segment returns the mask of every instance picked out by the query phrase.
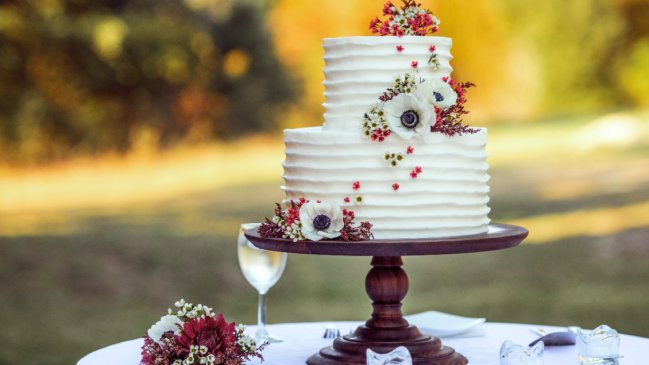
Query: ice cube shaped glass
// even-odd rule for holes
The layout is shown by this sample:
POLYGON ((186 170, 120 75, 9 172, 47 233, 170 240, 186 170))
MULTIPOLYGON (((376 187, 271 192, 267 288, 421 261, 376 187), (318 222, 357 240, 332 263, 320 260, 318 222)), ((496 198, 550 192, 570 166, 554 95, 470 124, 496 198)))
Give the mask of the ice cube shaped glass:
POLYGON ((543 365, 544 342, 539 342, 533 346, 522 345, 516 344, 510 341, 505 341, 502 345, 500 351, 500 365, 543 365))
POLYGON ((580 364, 618 365, 620 338, 618 332, 606 325, 602 325, 591 331, 580 330, 577 334, 578 354, 580 364))

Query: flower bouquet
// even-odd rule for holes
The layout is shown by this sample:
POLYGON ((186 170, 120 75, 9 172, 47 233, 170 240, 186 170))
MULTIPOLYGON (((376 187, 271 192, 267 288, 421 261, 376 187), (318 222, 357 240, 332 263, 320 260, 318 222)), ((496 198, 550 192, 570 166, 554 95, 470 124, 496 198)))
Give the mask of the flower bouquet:
POLYGON ((216 315, 211 308, 201 304, 195 305, 188 303, 181 299, 175 303, 176 313, 171 310, 149 329, 143 340, 141 365, 184 365, 197 364, 216 365, 220 364, 229 365, 237 365, 253 358, 263 359, 261 352, 267 343, 260 344, 259 348, 252 338, 244 334, 244 326, 226 322, 222 314, 216 315))

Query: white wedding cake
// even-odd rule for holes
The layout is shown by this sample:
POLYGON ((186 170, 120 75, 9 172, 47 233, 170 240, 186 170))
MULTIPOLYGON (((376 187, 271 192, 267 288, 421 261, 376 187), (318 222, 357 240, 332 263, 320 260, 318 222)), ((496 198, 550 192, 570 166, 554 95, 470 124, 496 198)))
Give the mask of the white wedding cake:
POLYGON ((429 12, 413 7, 400 10, 386 7, 383 12, 391 18, 382 24, 377 20, 370 25, 384 36, 345 37, 324 39, 325 111, 323 126, 284 130, 286 159, 283 163, 286 199, 285 203, 303 198, 335 205, 354 211, 357 220, 371 222, 374 239, 406 239, 447 237, 485 233, 488 229, 489 193, 486 155, 487 129, 461 126, 466 87, 474 86, 470 83, 460 84, 451 79, 451 38, 415 35, 390 36, 404 28, 395 27, 401 16, 427 23, 436 32, 439 21, 429 12))

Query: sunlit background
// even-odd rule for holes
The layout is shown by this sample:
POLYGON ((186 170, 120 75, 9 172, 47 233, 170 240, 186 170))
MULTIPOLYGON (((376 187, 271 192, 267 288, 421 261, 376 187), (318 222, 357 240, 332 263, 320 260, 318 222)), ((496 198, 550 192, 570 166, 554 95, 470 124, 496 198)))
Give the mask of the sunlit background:
MULTIPOLYGON (((369 35, 368 21, 380 12, 384 1, 232 0, 31 0, 0 2, 0 325, 0 363, 71 364, 93 349, 140 336, 179 297, 211 305, 233 322, 255 323, 256 291, 244 281, 236 261, 235 239, 240 223, 259 221, 272 213, 273 202, 281 200, 282 128, 322 124, 323 37, 369 35)), ((442 21, 440 35, 453 38, 453 78, 478 84, 469 94, 470 124, 489 127, 492 220, 526 226, 531 234, 523 246, 510 250, 469 255, 405 258, 412 285, 403 310, 408 313, 434 309, 496 321, 592 326, 605 323, 627 333, 649 337, 649 92, 649 0, 438 0, 424 2, 442 21)), ((269 322, 366 319, 371 310, 363 286, 369 258, 291 256, 281 281, 269 293, 269 322)))

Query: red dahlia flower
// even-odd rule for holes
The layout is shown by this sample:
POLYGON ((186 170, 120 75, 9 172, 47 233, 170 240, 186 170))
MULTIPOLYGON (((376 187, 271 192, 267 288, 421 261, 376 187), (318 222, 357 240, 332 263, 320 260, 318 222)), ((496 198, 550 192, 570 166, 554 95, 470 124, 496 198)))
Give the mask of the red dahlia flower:
POLYGON ((184 359, 190 352, 190 346, 206 346, 208 350, 206 353, 214 355, 216 359, 215 363, 222 364, 237 363, 232 361, 239 357, 240 353, 235 332, 235 323, 227 323, 224 319, 222 314, 219 314, 217 318, 207 317, 195 319, 184 323, 183 332, 178 336, 176 336, 176 343, 179 349, 179 353, 184 359))

